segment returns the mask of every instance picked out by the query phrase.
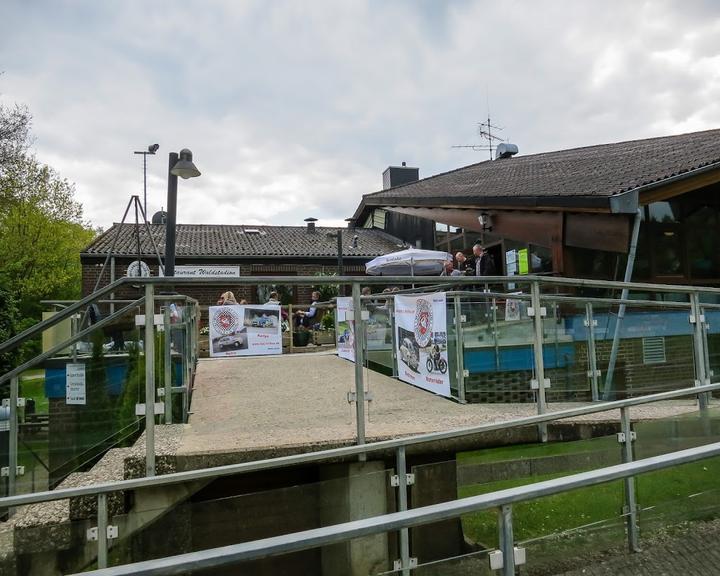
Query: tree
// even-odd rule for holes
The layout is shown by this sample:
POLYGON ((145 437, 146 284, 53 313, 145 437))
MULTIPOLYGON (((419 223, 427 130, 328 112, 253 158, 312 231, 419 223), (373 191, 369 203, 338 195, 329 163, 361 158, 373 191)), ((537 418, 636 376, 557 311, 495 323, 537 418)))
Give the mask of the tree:
POLYGON ((31 117, 27 108, 21 106, 7 107, 0 105, 0 177, 3 174, 4 170, 19 158, 25 154, 31 143, 30 131, 31 121, 31 117))

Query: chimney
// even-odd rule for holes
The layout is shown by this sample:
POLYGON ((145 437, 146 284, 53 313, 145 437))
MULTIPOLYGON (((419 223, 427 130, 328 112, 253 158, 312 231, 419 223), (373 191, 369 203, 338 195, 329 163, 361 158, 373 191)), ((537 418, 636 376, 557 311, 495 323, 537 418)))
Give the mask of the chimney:
POLYGON ((389 166, 383 173, 383 190, 417 181, 419 180, 419 168, 407 167, 406 162, 402 162, 401 166, 389 166))
POLYGON ((315 223, 318 219, 311 217, 307 218, 303 220, 307 223, 307 232, 310 233, 315 233, 315 223))
POLYGON ((347 228, 351 230, 352 230, 356 228, 356 223, 355 219, 351 218, 346 218, 345 220, 347 223, 347 228))

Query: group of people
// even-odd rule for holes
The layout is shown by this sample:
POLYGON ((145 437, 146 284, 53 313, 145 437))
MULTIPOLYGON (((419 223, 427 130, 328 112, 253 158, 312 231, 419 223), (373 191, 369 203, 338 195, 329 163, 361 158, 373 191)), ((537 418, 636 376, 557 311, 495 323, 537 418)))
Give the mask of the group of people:
MULTIPOLYGON (((320 293, 317 291, 312 291, 312 302, 308 310, 299 310, 293 313, 296 327, 310 327, 316 322, 318 315, 318 309, 317 305, 320 300, 320 293)), ((233 291, 227 291, 221 294, 217 304, 218 306, 229 305, 246 305, 247 301, 244 299, 237 301, 233 291)), ((268 300, 265 304, 276 305, 280 305, 279 294, 275 291, 271 291, 268 300)), ((289 318, 287 312, 281 308, 282 321, 285 321, 289 318)))
POLYGON ((469 257, 462 252, 455 253, 455 261, 451 260, 447 262, 441 275, 448 276, 493 276, 497 274, 497 269, 492 255, 484 249, 482 245, 478 243, 472 247, 472 255, 469 257))

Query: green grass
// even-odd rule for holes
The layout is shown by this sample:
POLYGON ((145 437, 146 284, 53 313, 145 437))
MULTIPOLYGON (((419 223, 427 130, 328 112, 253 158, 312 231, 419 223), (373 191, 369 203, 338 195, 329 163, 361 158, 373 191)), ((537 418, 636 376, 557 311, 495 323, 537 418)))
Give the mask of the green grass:
MULTIPOLYGON (((513 521, 516 540, 532 539, 598 522, 607 521, 606 533, 614 539, 622 537, 622 523, 619 517, 623 504, 623 481, 618 481, 513 505, 513 521)), ((720 457, 643 475, 637 478, 636 489, 639 506, 645 508, 656 506, 655 510, 644 513, 648 517, 655 516, 660 525, 670 520, 661 516, 672 516, 674 522, 701 517, 705 518, 716 513, 715 504, 719 498, 690 498, 694 494, 719 490, 717 479, 720 475, 720 457)), ((458 466, 577 453, 586 453, 613 446, 621 450, 613 436, 587 441, 556 443, 545 445, 522 445, 458 454, 458 466)), ((564 470, 553 473, 458 487, 458 497, 464 497, 492 492, 535 482, 554 479, 581 471, 586 467, 564 470)), ((464 516, 463 523, 465 534, 472 540, 490 546, 497 546, 497 523, 495 510, 464 516)))
POLYGON ((37 414, 47 414, 49 409, 49 401, 45 394, 45 385, 44 370, 38 369, 36 370, 27 370, 21 375, 19 396, 25 398, 31 398, 35 400, 35 409, 37 414))

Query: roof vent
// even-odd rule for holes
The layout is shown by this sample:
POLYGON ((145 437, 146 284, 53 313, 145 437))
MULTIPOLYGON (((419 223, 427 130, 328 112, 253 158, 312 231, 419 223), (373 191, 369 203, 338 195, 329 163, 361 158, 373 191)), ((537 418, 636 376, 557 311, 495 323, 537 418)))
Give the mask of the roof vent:
POLYGON ((310 233, 314 233, 315 231, 315 223, 318 219, 311 217, 307 218, 303 220, 307 223, 307 232, 310 233))
POLYGON ((151 221, 152 224, 165 224, 167 219, 167 214, 164 210, 160 210, 153 215, 151 221))
POLYGON ((518 153, 518 149, 517 145, 509 143, 500 143, 496 149, 496 159, 502 159, 509 158, 513 156, 518 153))
POLYGON ((255 228, 246 228, 242 231, 246 234, 260 234, 260 230, 255 228))

